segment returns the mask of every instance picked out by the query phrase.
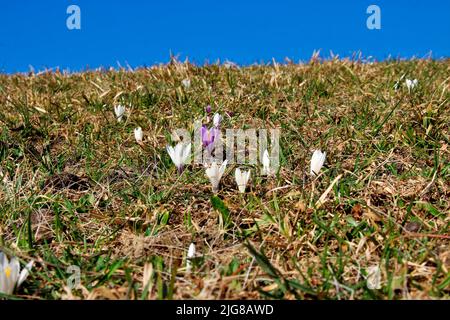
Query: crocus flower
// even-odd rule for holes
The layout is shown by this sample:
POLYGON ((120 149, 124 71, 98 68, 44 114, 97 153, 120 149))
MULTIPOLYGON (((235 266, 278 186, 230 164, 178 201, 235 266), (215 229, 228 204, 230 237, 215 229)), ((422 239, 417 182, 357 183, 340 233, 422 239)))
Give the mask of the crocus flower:
POLYGON ((219 113, 215 113, 213 119, 213 123, 214 127, 218 128, 222 119, 221 115, 219 113))
POLYGON ((270 160, 268 150, 266 149, 263 154, 262 165, 263 163, 263 168, 261 174, 264 175, 270 175, 271 173, 270 164, 270 160))
POLYGON ((187 89, 189 89, 191 85, 191 83, 190 79, 185 79, 181 81, 182 85, 187 89))
POLYGON ((134 133, 135 137, 137 143, 140 144, 143 142, 143 132, 141 127, 138 127, 134 129, 134 133))
POLYGON ((167 151, 173 162, 177 168, 179 173, 181 174, 183 170, 184 166, 187 162, 189 158, 191 150, 191 143, 187 144, 184 144, 180 142, 175 147, 169 146, 166 147, 167 151))
POLYGON ((220 165, 218 165, 215 161, 210 164, 207 168, 206 170, 206 174, 209 179, 212 186, 212 192, 217 193, 219 189, 219 184, 222 177, 226 168, 227 163, 227 159, 220 165))
POLYGON ((20 272, 20 265, 18 260, 14 256, 10 262, 3 252, 0 252, 0 293, 10 295, 13 293, 14 289, 19 287, 23 283, 27 277, 35 261, 30 261, 20 272))
POLYGON ((318 175, 318 174, 324 163, 325 162, 326 152, 322 152, 319 150, 315 150, 313 153, 311 160, 310 167, 310 174, 313 176, 318 175))
POLYGON ((240 193, 244 193, 246 188, 246 186, 249 180, 251 172, 250 170, 246 171, 242 171, 238 168, 236 168, 235 173, 235 179, 239 189, 240 193))
POLYGON ((220 130, 216 128, 212 128, 208 129, 204 124, 201 128, 201 134, 202 142, 203 146, 207 148, 210 153, 214 148, 214 143, 220 134, 220 130))
POLYGON ((190 272, 192 265, 192 261, 191 263, 192 258, 194 258, 196 252, 196 248, 194 243, 191 243, 188 249, 187 258, 186 267, 186 271, 189 272, 190 272))
POLYGON ((407 87, 409 92, 411 92, 417 85, 418 84, 418 80, 417 79, 409 80, 411 79, 407 79, 406 78, 405 83, 407 87))
POLYGON ((223 66, 227 69, 234 68, 238 68, 238 65, 234 62, 227 60, 223 63, 223 66))
POLYGON ((123 116, 125 112, 125 106, 121 105, 116 105, 118 106, 114 106, 114 111, 118 121, 121 122, 123 116))
POLYGON ((210 113, 212 108, 211 107, 209 104, 205 109, 206 113, 210 113))

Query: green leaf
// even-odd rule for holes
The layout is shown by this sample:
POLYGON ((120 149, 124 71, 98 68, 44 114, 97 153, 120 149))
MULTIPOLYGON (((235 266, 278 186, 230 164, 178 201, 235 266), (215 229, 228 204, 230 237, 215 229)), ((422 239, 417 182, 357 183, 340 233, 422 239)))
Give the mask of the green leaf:
POLYGON ((271 264, 267 257, 263 254, 258 252, 253 246, 248 243, 245 244, 250 253, 255 259, 257 263, 263 270, 265 272, 270 276, 276 279, 279 279, 279 273, 277 269, 271 264))
POLYGON ((438 210, 431 204, 427 202, 419 201, 414 202, 419 205, 422 208, 434 216, 440 218, 445 218, 445 215, 438 210))
POLYGON ((218 210, 221 215, 224 227, 227 228, 230 224, 231 220, 230 217, 230 213, 228 208, 225 204, 218 196, 214 195, 213 195, 210 200, 214 209, 218 210))

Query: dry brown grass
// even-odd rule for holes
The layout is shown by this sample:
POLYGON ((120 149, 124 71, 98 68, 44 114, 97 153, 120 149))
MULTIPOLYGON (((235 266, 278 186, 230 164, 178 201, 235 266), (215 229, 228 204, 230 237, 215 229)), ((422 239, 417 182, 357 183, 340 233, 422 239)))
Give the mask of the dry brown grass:
POLYGON ((19 297, 50 299, 69 298, 99 299, 144 298, 157 299, 256 299, 270 297, 292 299, 429 299, 449 297, 450 152, 449 148, 450 98, 449 88, 450 61, 421 60, 367 64, 355 61, 333 59, 301 65, 255 66, 238 69, 214 65, 199 67, 179 62, 133 71, 93 71, 76 74, 52 73, 0 76, 1 136, 0 243, 4 250, 24 258, 34 257, 38 263, 33 273, 19 293, 19 297), (237 192, 230 167, 226 172, 219 195, 231 214, 232 223, 227 229, 221 223, 221 213, 212 206, 210 188, 201 166, 193 165, 179 178, 164 149, 171 129, 192 127, 193 120, 204 116, 204 107, 210 103, 215 111, 233 113, 224 119, 224 128, 281 128, 281 169, 275 178, 265 180, 255 175, 260 169, 254 168, 251 188, 244 196, 237 192), (326 168, 315 181, 307 175, 311 151, 319 148, 327 152, 326 168), (367 289, 367 267, 381 266, 382 287, 378 290, 367 289), (76 290, 67 289, 68 265, 78 265, 81 269, 81 284, 76 290), (411 95, 402 84, 398 91, 392 87, 403 76, 419 79, 419 86, 411 95), (196 242, 198 254, 192 272, 186 273, 186 251, 191 242, 196 242), (130 106, 124 122, 116 123, 112 106, 122 102, 130 106), (133 133, 135 126, 142 126, 145 135, 143 147, 135 143, 133 133), (340 176, 320 207, 315 205, 335 178, 340 176), (186 90, 180 83, 185 78, 191 79, 192 87, 186 90), (254 247, 257 255, 246 247, 246 243, 254 247))

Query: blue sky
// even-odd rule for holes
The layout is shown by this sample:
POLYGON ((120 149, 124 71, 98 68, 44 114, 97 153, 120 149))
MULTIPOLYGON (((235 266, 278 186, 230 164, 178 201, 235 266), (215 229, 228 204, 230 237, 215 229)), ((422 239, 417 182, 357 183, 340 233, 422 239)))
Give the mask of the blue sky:
POLYGON ((314 50, 321 49, 321 55, 328 58, 330 51, 341 56, 349 56, 356 51, 361 51, 364 56, 372 56, 379 60, 392 56, 406 58, 414 56, 425 57, 431 50, 434 58, 450 57, 450 1, 444 0, 394 0, 316 1, 286 0, 271 1, 259 0, 198 1, 192 0, 151 1, 137 0, 118 1, 112 0, 23 0, 19 1, 3 1, 0 5, 0 72, 27 72, 32 65, 35 70, 58 67, 75 71, 102 66, 129 66, 135 67, 168 62, 170 51, 182 60, 187 57, 190 61, 200 64, 226 59, 242 64, 269 62, 273 59, 282 62, 286 56, 294 61, 308 60, 314 50), (81 8, 81 30, 70 30, 66 27, 67 7, 73 3, 81 8), (381 10, 381 30, 369 30, 366 26, 367 17, 366 8, 372 4, 378 5, 381 10))

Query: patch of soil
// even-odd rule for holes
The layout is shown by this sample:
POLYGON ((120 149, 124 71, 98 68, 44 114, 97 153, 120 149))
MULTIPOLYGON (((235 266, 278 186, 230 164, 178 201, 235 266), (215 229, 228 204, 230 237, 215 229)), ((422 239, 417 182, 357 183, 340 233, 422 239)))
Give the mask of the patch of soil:
POLYGON ((50 189, 50 188, 62 190, 63 189, 68 189, 78 191, 85 191, 90 188, 90 184, 88 180, 71 173, 62 173, 60 174, 56 174, 51 176, 47 178, 44 184, 43 190, 50 189))

